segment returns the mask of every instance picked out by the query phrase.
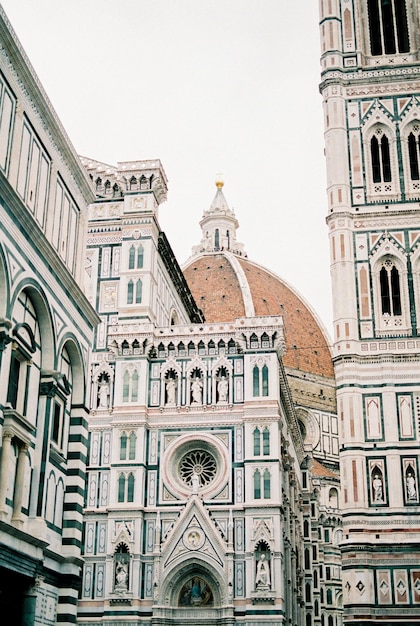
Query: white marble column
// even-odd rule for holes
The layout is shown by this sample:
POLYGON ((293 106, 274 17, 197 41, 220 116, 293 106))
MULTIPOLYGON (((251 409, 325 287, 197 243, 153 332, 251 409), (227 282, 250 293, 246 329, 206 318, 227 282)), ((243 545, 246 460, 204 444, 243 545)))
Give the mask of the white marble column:
POLYGON ((13 435, 11 432, 7 431, 3 433, 2 444, 2 452, 0 470, 0 520, 4 520, 7 516, 7 512, 6 499, 10 468, 11 448, 11 443, 13 435))
POLYGON ((25 472, 26 456, 28 448, 28 444, 24 443, 21 443, 18 454, 16 474, 13 513, 12 521, 22 525, 23 521, 23 518, 21 510, 22 509, 24 486, 25 472))

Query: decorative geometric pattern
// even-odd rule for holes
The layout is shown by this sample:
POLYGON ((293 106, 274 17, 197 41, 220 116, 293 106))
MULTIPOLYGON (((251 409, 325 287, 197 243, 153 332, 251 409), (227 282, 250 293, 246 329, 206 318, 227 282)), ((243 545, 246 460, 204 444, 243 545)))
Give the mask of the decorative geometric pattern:
POLYGON ((198 475, 200 484, 202 486, 209 484, 215 477, 217 468, 215 459, 209 452, 202 450, 188 452, 181 460, 179 466, 179 471, 182 479, 186 484, 191 485, 193 474, 198 475))

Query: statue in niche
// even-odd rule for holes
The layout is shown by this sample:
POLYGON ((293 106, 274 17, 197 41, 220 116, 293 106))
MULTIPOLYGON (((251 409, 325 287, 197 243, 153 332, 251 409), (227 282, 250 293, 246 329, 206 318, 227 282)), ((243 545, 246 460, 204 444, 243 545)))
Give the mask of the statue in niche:
POLYGON ((222 376, 218 383, 217 387, 218 397, 218 401, 219 403, 223 403, 227 402, 228 398, 229 383, 226 377, 222 376))
POLYGON ((203 384, 200 378, 198 376, 193 379, 193 381, 191 385, 192 395, 192 399, 193 403, 198 404, 202 404, 202 396, 203 384))
POLYGON ((381 476, 376 472, 374 475, 372 483, 373 491, 373 498, 374 502, 382 502, 384 501, 383 492, 383 484, 381 476))
POLYGON ((406 481, 406 486, 407 500, 410 501, 416 501, 417 497, 416 482, 414 474, 411 470, 407 472, 406 481))
POLYGON ((101 378, 103 379, 99 382, 98 393, 98 408, 109 408, 109 401, 110 387, 106 378, 101 378))
POLYGON ((169 405, 174 405, 175 403, 176 389, 176 383, 175 379, 171 378, 168 378, 166 382, 166 392, 167 398, 166 403, 169 405))
POLYGON ((128 587, 128 575, 127 566, 123 562, 119 561, 116 567, 116 581, 115 590, 122 591, 126 591, 128 587))
POLYGON ((256 571, 255 584, 257 588, 264 589, 268 589, 270 586, 270 568, 269 563, 266 559, 266 553, 262 552, 258 561, 257 562, 257 567, 256 571))

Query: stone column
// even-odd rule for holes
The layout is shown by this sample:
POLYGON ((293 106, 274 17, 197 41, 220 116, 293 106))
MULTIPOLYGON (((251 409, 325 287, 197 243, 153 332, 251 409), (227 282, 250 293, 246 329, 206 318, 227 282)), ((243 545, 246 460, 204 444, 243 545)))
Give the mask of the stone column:
POLYGON ((24 485, 25 473, 25 467, 26 455, 28 448, 28 444, 24 443, 21 443, 18 456, 16 473, 15 488, 13 512, 12 521, 22 524, 23 520, 21 509, 22 509, 24 485))
POLYGON ((2 445, 2 452, 0 470, 0 520, 4 520, 7 516, 7 512, 6 499, 9 475, 10 467, 11 447, 11 443, 13 435, 10 431, 3 432, 2 445))

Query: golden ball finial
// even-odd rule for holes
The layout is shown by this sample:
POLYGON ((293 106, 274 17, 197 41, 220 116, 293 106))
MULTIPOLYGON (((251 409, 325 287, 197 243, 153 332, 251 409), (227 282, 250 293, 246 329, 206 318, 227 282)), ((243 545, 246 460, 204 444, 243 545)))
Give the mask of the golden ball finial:
POLYGON ((220 189, 224 186, 223 176, 220 174, 219 173, 216 177, 216 179, 215 183, 217 188, 220 189))

